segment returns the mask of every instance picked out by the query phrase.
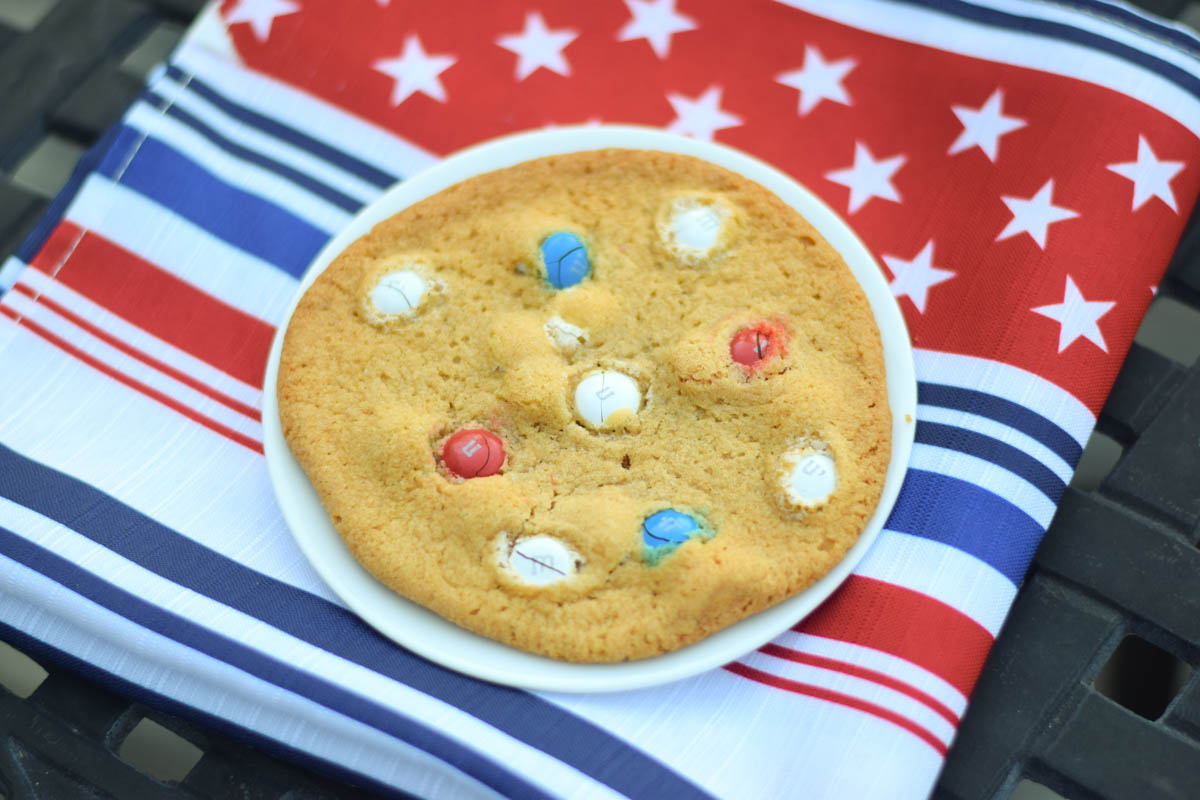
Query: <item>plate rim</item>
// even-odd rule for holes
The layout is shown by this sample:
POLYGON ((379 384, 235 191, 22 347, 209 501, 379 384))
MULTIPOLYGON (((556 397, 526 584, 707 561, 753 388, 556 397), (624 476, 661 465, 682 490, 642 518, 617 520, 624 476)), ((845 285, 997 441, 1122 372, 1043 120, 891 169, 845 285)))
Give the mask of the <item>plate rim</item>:
POLYGON ((563 127, 513 134, 465 148, 390 188, 363 209, 319 251, 303 275, 285 315, 273 338, 263 384, 263 447, 272 488, 289 531, 312 568, 340 600, 367 625, 403 647, 443 667, 490 682, 521 689, 573 693, 596 693, 639 689, 683 679, 722 666, 774 639, 818 607, 851 573, 878 536, 898 496, 913 445, 916 413, 916 383, 911 341, 902 314, 876 260, 850 226, 820 198, 785 173, 752 156, 722 144, 700 141, 648 127, 621 125, 563 127), (869 302, 881 335, 892 424, 892 450, 879 502, 859 539, 827 574, 802 592, 674 652, 635 661, 600 664, 565 662, 523 651, 460 627, 385 587, 354 559, 333 526, 313 488, 285 442, 278 414, 276 386, 283 340, 301 296, 338 254, 384 219, 464 179, 539 157, 608 148, 653 150, 694 156, 731 170, 764 187, 804 216, 843 257, 869 302), (430 629, 449 639, 445 647, 422 639, 421 632, 430 629))

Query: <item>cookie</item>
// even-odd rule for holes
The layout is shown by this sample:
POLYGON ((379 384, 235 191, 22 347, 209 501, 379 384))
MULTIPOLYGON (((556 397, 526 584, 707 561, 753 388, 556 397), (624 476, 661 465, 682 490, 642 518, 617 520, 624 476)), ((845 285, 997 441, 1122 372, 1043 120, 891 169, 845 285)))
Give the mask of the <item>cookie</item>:
POLYGON ((866 526, 880 497, 890 453, 891 424, 880 335, 864 295, 842 258, 797 212, 754 182, 702 160, 662 152, 610 149, 547 157, 468 179, 400 212, 345 249, 304 294, 287 328, 276 392, 283 434, 351 553, 380 582, 464 628, 527 651, 574 662, 611 662, 645 658, 678 649, 806 589, 840 561, 866 526))

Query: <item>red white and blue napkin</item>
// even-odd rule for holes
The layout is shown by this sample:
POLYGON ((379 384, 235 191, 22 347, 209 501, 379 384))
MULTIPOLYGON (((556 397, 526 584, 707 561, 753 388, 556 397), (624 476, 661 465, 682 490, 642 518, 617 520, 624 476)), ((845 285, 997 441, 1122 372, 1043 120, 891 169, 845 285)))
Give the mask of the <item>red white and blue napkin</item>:
POLYGON ((1087 0, 1044 4, 1020 0, 755 0, 536 0, 448 3, 399 0, 224 0, 160 70, 118 127, 91 153, 30 240, 0 275, 0 589, 0 637, 101 679, 106 684, 387 794, 393 787, 428 797, 921 797, 930 792, 980 669, 1200 190, 1200 64, 1193 36, 1117 5, 1087 0), (365 203, 446 153, 494 135, 548 124, 640 122, 739 147, 793 174, 845 216, 877 256, 913 332, 920 397, 916 447, 897 508, 863 564, 826 605, 775 641, 719 670, 655 689, 587 697, 530 693, 484 684, 426 662, 372 632, 334 598, 299 553, 276 508, 262 455, 261 382, 269 344, 309 259, 365 203))

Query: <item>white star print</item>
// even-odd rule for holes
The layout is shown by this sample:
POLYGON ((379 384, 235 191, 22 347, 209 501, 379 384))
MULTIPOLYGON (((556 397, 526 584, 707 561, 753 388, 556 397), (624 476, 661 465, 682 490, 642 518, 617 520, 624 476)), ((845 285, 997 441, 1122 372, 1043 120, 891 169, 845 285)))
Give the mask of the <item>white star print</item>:
POLYGON ((896 257, 884 255, 883 259, 894 277, 889 287, 895 297, 909 296, 919 312, 924 313, 929 288, 955 277, 955 272, 934 267, 932 263, 934 242, 930 239, 920 252, 909 262, 896 257))
POLYGON ((694 100, 678 94, 668 94, 667 98, 678 116, 667 128, 668 131, 691 136, 704 141, 711 141, 716 131, 742 125, 742 118, 720 109, 722 90, 719 86, 712 86, 694 100))
POLYGON ((1004 115, 1002 111, 1003 91, 997 88, 979 109, 962 106, 952 106, 952 110, 962 124, 964 129, 950 147, 948 154, 955 154, 969 149, 977 145, 992 162, 996 161, 999 140, 1001 136, 1023 127, 1027 124, 1025 120, 1004 115))
POLYGON ((419 92, 439 102, 445 102, 446 98, 445 90, 438 76, 457 61, 456 57, 448 55, 432 55, 425 52, 417 34, 409 34, 405 40, 403 53, 397 58, 377 60, 373 65, 373 69, 395 79, 391 99, 392 106, 398 106, 413 94, 419 92))
POLYGON ((512 34, 501 36, 496 40, 496 44, 517 54, 516 81, 521 81, 542 67, 566 77, 570 75, 570 67, 562 53, 563 49, 579 35, 577 30, 569 29, 549 30, 540 12, 528 12, 525 18, 525 29, 519 34, 512 34))
POLYGON ((1050 178, 1033 197, 1027 199, 1005 196, 1001 198, 1014 216, 1001 233, 997 236, 996 242, 1028 232, 1041 249, 1045 249, 1048 226, 1052 223, 1080 216, 1077 212, 1066 208, 1053 205, 1052 200, 1053 185, 1054 181, 1050 178))
POLYGON ((1108 165, 1108 169, 1134 182, 1132 209, 1135 211, 1153 197, 1159 197, 1169 208, 1178 213, 1175 197, 1170 186, 1170 180, 1184 168, 1184 161, 1159 161, 1145 138, 1139 135, 1137 158, 1135 162, 1116 163, 1108 165))
POLYGON ((806 115, 822 101, 827 99, 850 106, 852 101, 841 83, 849 72, 856 66, 856 61, 851 57, 827 63, 816 46, 806 45, 805 50, 805 58, 801 69, 779 74, 775 79, 778 83, 797 89, 799 93, 798 113, 802 116, 806 115))
POLYGON ((891 182, 895 173, 907 161, 903 154, 880 160, 875 159, 865 144, 856 140, 853 166, 825 174, 826 179, 850 188, 848 210, 852 215, 874 196, 900 203, 900 196, 891 182))
POLYGON ((239 23, 249 23, 257 40, 266 41, 269 37, 273 21, 277 17, 295 13, 301 10, 300 6, 290 0, 242 0, 230 11, 226 18, 227 27, 239 23))
POLYGON ((1094 342, 1103 352, 1108 352, 1105 341, 1097 323, 1110 310, 1115 306, 1115 302, 1099 301, 1086 301, 1069 275, 1067 275, 1063 303, 1032 308, 1034 312, 1057 321, 1060 325, 1058 352, 1061 353, 1077 339, 1082 337, 1094 342))
POLYGON ((694 19, 675 11, 676 0, 625 0, 625 3, 633 18, 617 33, 617 41, 628 41, 642 38, 646 39, 659 59, 666 59, 669 53, 672 34, 693 30, 698 27, 694 19))

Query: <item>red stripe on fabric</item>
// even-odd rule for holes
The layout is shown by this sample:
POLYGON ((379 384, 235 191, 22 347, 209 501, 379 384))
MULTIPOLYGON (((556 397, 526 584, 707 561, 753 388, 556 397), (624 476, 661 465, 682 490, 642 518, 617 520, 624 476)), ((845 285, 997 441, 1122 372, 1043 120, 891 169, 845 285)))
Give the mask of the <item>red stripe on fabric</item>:
POLYGON ((905 717, 890 710, 845 694, 773 675, 738 662, 733 662, 723 667, 728 671, 738 675, 775 688, 841 705, 861 711, 893 724, 915 735, 933 747, 941 755, 945 757, 948 747, 932 733, 905 717))
POLYGON ((59 222, 30 264, 39 264, 39 269, 52 275, 68 260, 77 244, 84 234, 84 230, 78 226, 70 223, 59 222))
POLYGON ((259 411, 225 394, 181 371, 141 351, 84 319, 50 298, 25 285, 18 283, 12 288, 56 313, 105 343, 146 364, 235 411, 257 421, 261 421, 261 415, 259 411))
POLYGON ((968 696, 994 640, 987 630, 958 610, 927 595, 887 582, 852 574, 841 587, 812 614, 794 627, 795 631, 838 640, 876 649, 904 659, 936 674, 968 696))
POLYGON ((231 306, 97 234, 63 220, 31 264, 133 324, 254 387, 261 387, 274 330, 270 325, 231 306))
POLYGON ((904 694, 922 703, 954 725, 958 725, 959 717, 951 709, 932 696, 884 673, 842 661, 768 643, 759 650, 765 654, 782 659, 838 672, 870 681, 904 694))
POLYGON ((211 419, 151 387, 145 385, 111 367, 56 335, 30 319, 19 314, 9 306, 0 305, 0 312, 68 354, 125 385, 157 401, 192 420, 229 439, 262 455, 263 448, 261 443, 243 434, 229 428, 211 419))

